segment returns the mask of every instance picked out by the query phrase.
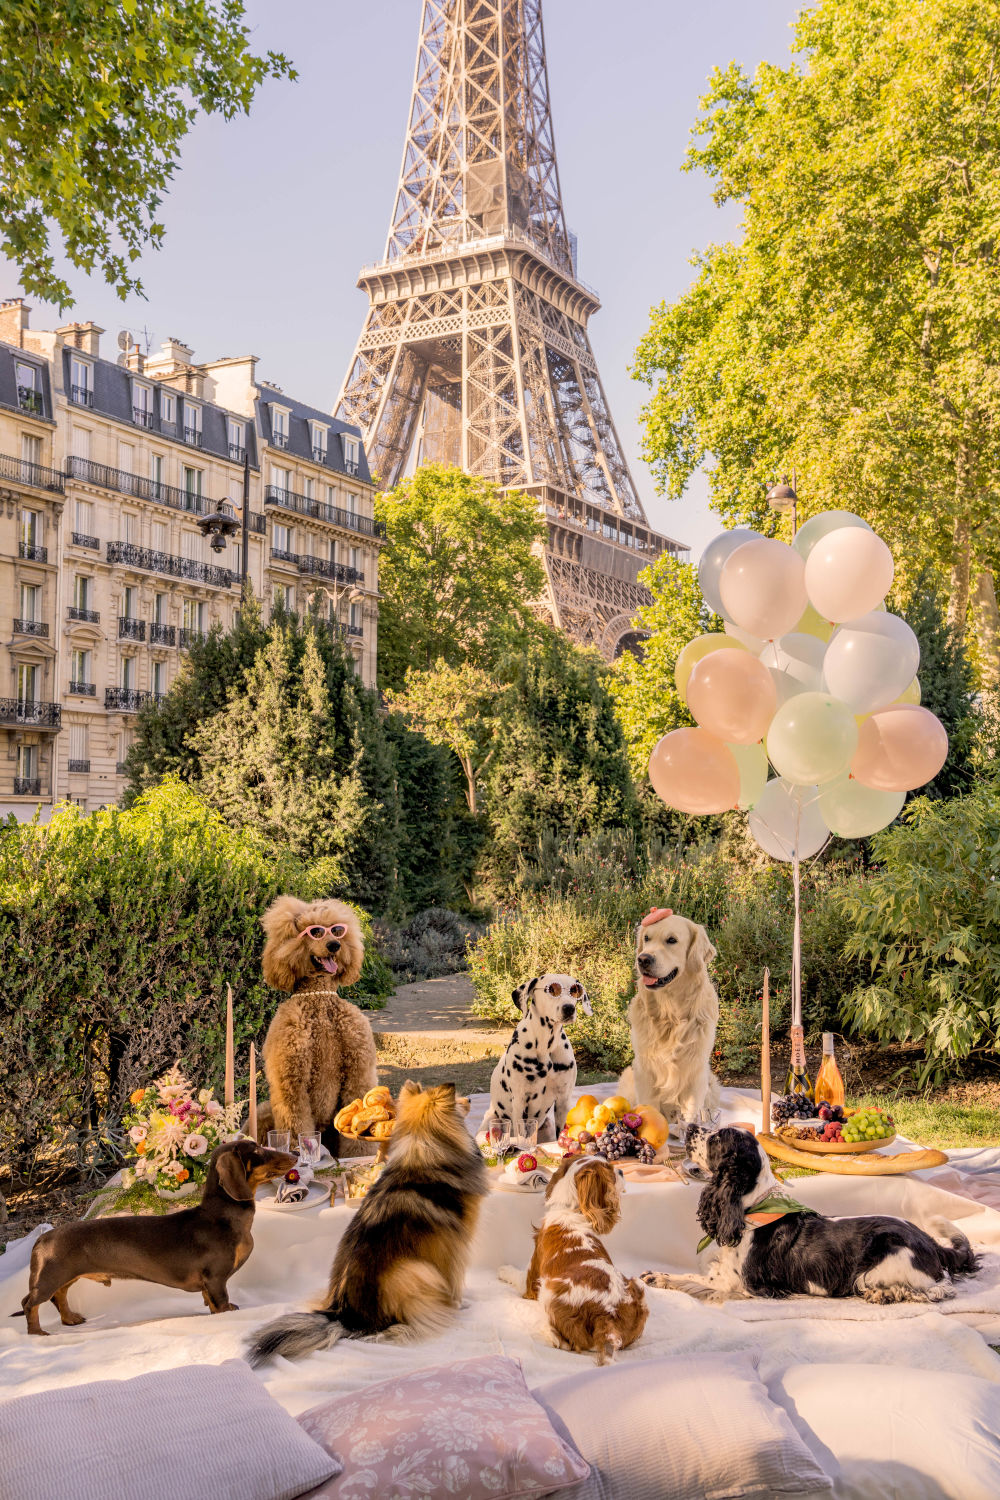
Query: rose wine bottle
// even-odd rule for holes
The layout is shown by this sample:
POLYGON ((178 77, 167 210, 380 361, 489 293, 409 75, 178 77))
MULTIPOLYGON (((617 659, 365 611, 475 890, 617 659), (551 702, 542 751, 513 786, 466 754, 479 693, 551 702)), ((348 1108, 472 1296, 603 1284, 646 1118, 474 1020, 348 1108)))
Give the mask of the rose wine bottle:
POLYGON ((825 1101, 831 1105, 845 1105, 845 1085, 834 1055, 834 1037, 832 1033, 823 1033, 823 1057, 815 1087, 815 1099, 817 1103, 825 1101))
POLYGON ((792 1057, 785 1084, 784 1094, 804 1094, 811 1100, 814 1096, 813 1085, 806 1068, 803 1026, 791 1026, 792 1057))

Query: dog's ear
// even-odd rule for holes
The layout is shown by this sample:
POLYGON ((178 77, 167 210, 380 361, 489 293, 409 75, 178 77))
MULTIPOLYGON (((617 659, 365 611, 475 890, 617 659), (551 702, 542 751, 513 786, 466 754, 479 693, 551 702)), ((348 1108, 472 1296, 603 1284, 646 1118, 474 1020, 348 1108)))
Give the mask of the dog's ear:
POLYGON ((530 1003, 540 976, 535 977, 524 983, 512 992, 512 1001, 522 1015, 526 1014, 527 1009, 530 1003))
POLYGON ((586 1017, 592 1017, 592 1009, 587 992, 584 989, 578 1002, 578 1008, 586 1017))
POLYGON ((732 1166, 723 1164, 700 1194, 697 1212, 698 1220, 705 1232, 721 1247, 733 1248, 740 1244, 747 1222, 742 1200, 743 1190, 737 1173, 732 1166))
POLYGON ((273 988, 292 992, 299 976, 293 961, 299 954, 298 942, 299 938, 296 920, 307 908, 307 903, 291 895, 281 895, 274 900, 261 919, 267 939, 262 957, 262 968, 265 982, 273 988))
POLYGON ((338 959, 341 965, 341 970, 337 977, 338 988, 352 985, 360 979, 365 955, 364 937, 357 914, 352 907, 344 903, 336 902, 331 916, 327 920, 340 921, 346 924, 347 932, 344 937, 338 959))
POLYGON ((706 966, 716 955, 716 950, 709 939, 705 928, 699 924, 690 923, 692 930, 690 936, 686 955, 689 966, 692 962, 700 962, 706 966))
POLYGON ((608 1233, 617 1222, 620 1214, 619 1194, 613 1168, 608 1164, 595 1161, 586 1163, 576 1174, 575 1182, 580 1210, 598 1234, 608 1233))
POLYGON ((216 1168, 222 1188, 232 1199, 241 1202, 253 1201, 253 1190, 249 1181, 245 1163, 238 1148, 235 1146, 221 1151, 216 1159, 216 1168))
POLYGON ((421 1085, 413 1080, 406 1080, 401 1088, 399 1098, 405 1097, 410 1098, 422 1092, 421 1085))

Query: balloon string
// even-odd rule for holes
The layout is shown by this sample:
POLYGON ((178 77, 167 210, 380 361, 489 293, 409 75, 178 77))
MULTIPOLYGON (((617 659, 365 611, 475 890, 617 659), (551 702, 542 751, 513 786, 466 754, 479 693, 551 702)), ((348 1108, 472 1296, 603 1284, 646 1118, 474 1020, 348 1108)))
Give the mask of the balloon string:
POLYGON ((801 934, 800 911, 800 865, 798 851, 798 835, 799 815, 796 817, 796 838, 793 859, 794 923, 793 932, 792 971, 792 1025, 801 1027, 802 1023, 801 1012, 801 934))

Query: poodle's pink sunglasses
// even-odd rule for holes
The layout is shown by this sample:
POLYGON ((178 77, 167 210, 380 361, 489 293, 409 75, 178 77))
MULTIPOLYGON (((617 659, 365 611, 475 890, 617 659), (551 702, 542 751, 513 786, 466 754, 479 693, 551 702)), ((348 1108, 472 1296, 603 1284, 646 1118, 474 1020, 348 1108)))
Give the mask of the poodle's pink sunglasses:
POLYGON ((345 923, 339 923, 329 926, 313 925, 303 930, 299 935, 303 938, 307 937, 314 940, 318 940, 329 934, 336 938, 342 938, 347 934, 348 928, 345 923))

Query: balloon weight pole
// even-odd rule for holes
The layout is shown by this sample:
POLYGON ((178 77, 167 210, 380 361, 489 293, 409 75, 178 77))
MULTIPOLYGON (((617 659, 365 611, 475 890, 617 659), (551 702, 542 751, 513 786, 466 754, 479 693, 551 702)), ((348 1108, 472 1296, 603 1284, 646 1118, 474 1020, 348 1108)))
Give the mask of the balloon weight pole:
POLYGON ((798 850, 798 834, 796 830, 796 841, 793 857, 793 881, 794 915, 792 955, 792 1027, 802 1027, 801 993, 801 933, 800 910, 800 866, 798 850))

